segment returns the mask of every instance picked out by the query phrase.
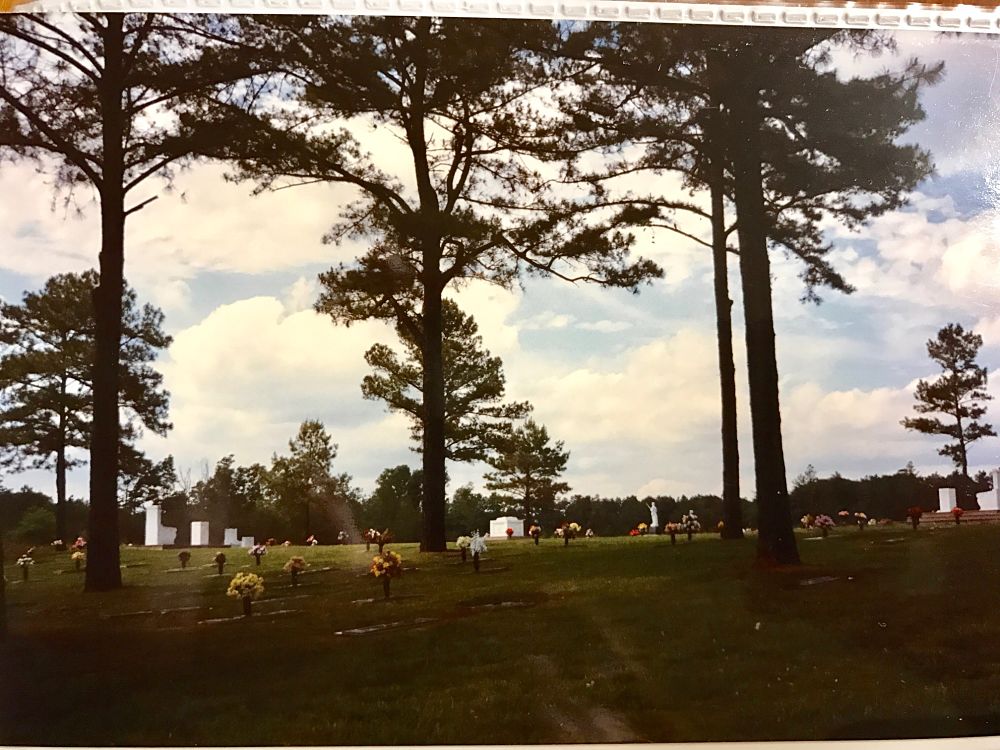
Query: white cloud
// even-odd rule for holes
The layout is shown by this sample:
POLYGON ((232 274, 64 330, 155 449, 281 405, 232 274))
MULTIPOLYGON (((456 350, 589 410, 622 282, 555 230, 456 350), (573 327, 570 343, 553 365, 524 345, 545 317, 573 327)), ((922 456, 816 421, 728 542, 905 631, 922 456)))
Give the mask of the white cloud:
POLYGON ((405 418, 386 415, 382 405, 362 400, 359 383, 368 370, 362 354, 375 341, 391 342, 394 336, 388 326, 377 322, 355 324, 348 328, 335 326, 329 319, 310 310, 291 310, 276 298, 258 297, 219 307, 199 323, 177 333, 167 358, 160 365, 172 397, 171 417, 175 427, 167 439, 147 438, 147 447, 159 453, 173 452, 181 465, 200 465, 204 460, 212 463, 225 453, 234 452, 240 462, 267 461, 273 452, 282 451, 302 420, 321 419, 340 446, 339 466, 369 480, 391 460, 408 460, 408 435, 405 418))

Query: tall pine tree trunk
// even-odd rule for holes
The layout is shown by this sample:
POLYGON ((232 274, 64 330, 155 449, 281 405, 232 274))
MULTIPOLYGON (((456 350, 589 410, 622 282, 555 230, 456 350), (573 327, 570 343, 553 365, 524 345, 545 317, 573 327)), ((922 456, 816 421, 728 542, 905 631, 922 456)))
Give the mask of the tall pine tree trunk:
POLYGON ((429 258, 425 263, 424 294, 422 316, 424 330, 423 353, 423 398, 424 402, 423 461, 423 539, 422 550, 428 552, 441 552, 446 550, 445 518, 445 486, 446 482, 445 459, 445 391, 443 367, 442 308, 440 273, 436 271, 439 261, 429 258))
POLYGON ((56 452, 56 538, 64 542, 68 542, 67 534, 66 479, 67 470, 66 449, 66 414, 65 410, 66 378, 61 379, 61 389, 60 410, 58 420, 58 434, 56 452))
POLYGON ((780 406, 767 239, 767 228, 763 196, 760 135, 762 121, 752 69, 755 61, 743 58, 757 53, 748 51, 731 59, 729 68, 739 76, 739 70, 747 74, 732 83, 730 102, 731 119, 728 130, 734 175, 745 325, 759 529, 757 559, 764 564, 798 564, 799 557, 794 536, 786 481, 781 432, 780 406))
MULTIPOLYGON (((715 310, 716 314, 721 398, 721 418, 723 497, 723 539, 743 539, 743 522, 739 481, 739 462, 735 368, 732 338, 732 301, 729 295, 725 211, 724 132, 722 128, 721 102, 719 96, 712 94, 710 124, 707 139, 710 150, 709 173, 712 221, 712 242, 715 310)), ((717 51, 709 53, 709 80, 714 83, 720 64, 717 51)))
POLYGON ((99 259, 99 285, 94 291, 96 352, 93 375, 93 421, 92 426, 88 558, 85 587, 89 591, 104 591, 121 587, 117 494, 119 425, 119 374, 124 276, 124 228, 123 151, 124 117, 122 110, 123 60, 123 16, 111 14, 104 17, 108 28, 104 33, 104 69, 100 85, 103 127, 103 181, 100 189, 102 228, 102 241, 99 259))

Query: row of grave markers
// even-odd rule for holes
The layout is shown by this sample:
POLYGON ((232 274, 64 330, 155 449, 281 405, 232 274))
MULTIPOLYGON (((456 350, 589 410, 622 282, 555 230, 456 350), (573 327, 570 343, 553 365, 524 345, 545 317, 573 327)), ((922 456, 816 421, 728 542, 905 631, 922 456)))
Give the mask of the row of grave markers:
MULTIPOLYGON (((993 488, 985 492, 977 493, 977 502, 981 511, 1000 511, 1000 470, 994 470, 991 474, 993 488)), ((941 513, 950 513, 957 505, 957 490, 953 488, 939 488, 939 507, 941 513)))
MULTIPOLYGON (((176 542, 177 532, 176 527, 167 527, 162 524, 162 507, 156 504, 148 502, 143 505, 145 512, 145 530, 144 545, 149 546, 158 546, 171 545, 176 542)), ((190 546, 208 546, 210 525, 207 521, 193 521, 191 525, 191 539, 190 546)), ((225 546, 252 548, 255 543, 254 537, 246 537, 240 538, 236 528, 225 528, 223 542, 225 546)))

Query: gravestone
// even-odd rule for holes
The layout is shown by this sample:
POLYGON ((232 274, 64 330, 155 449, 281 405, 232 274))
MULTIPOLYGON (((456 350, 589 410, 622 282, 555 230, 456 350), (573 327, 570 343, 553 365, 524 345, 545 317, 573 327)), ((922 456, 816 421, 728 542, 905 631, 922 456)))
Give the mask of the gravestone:
POLYGON ((977 500, 980 510, 989 511, 995 511, 1000 510, 1000 470, 991 471, 992 489, 977 494, 977 500))
POLYGON ((191 546, 205 546, 209 545, 209 522, 199 521, 191 522, 191 546))
POLYGON ((240 546, 240 542, 237 528, 226 528, 224 531, 224 537, 223 544, 227 546, 231 546, 235 547, 240 546))
POLYGON ((954 488, 939 488, 939 512, 946 513, 950 513, 957 504, 957 490, 954 488))
POLYGON ((162 525, 162 506, 147 501, 142 506, 145 512, 145 532, 144 545, 149 546, 160 546, 174 544, 178 530, 174 527, 166 527, 162 525))
POLYGON ((501 517, 490 521, 490 529, 489 534, 492 539, 503 539, 507 538, 506 529, 513 529, 513 537, 525 537, 525 521, 514 517, 501 517))
POLYGON ((250 549, 255 546, 255 538, 252 536, 244 536, 240 541, 240 547, 250 549))

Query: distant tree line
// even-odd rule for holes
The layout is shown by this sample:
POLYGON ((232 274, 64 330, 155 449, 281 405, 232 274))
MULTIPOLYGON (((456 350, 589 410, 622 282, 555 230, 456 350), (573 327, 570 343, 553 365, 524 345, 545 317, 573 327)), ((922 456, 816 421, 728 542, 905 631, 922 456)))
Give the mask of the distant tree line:
MULTIPOLYGON (((242 535, 302 543, 307 535, 314 534, 322 544, 334 543, 342 530, 355 543, 366 528, 391 529, 396 540, 415 543, 421 539, 421 471, 404 464, 383 470, 370 495, 351 487, 350 479, 342 474, 334 492, 312 495, 309 534, 303 528, 304 507, 300 502, 287 503, 266 477, 268 469, 260 464, 242 467, 229 455, 219 461, 211 474, 189 486, 174 476, 174 485, 158 484, 166 525, 178 527, 178 544, 188 544, 190 521, 209 520, 214 543, 221 543, 224 527, 237 527, 242 535)), ((650 519, 649 503, 656 503, 660 524, 679 521, 682 515, 694 510, 706 532, 714 532, 724 517, 722 497, 711 494, 608 497, 580 494, 541 502, 530 514, 509 496, 495 492, 479 492, 470 484, 455 488, 446 506, 446 528, 449 539, 477 530, 486 533, 491 519, 508 513, 540 525, 547 536, 564 522, 576 522, 600 536, 622 536, 650 519)), ((806 514, 826 514, 836 518, 839 511, 863 512, 873 519, 907 520, 907 509, 915 505, 931 513, 938 508, 938 488, 957 487, 961 499, 991 489, 988 475, 981 471, 966 483, 962 473, 919 475, 910 465, 894 473, 850 479, 837 473, 822 478, 810 467, 796 479, 790 495, 792 511, 799 518, 806 514)), ((43 544, 53 540, 55 532, 55 502, 47 495, 26 487, 16 490, 0 488, 0 525, 10 540, 26 544, 43 544)), ((142 509, 134 504, 119 510, 120 533, 126 543, 143 544, 144 518, 142 509)), ((67 526, 73 536, 85 530, 88 507, 81 501, 71 498, 66 503, 67 526)), ((742 498, 742 514, 747 527, 756 528, 757 504, 742 498)), ((172 458, 160 463, 160 476, 171 480, 172 458)), ((142 497, 153 497, 155 482, 151 481, 142 497)), ((959 501, 967 509, 976 509, 968 499, 959 501)))

